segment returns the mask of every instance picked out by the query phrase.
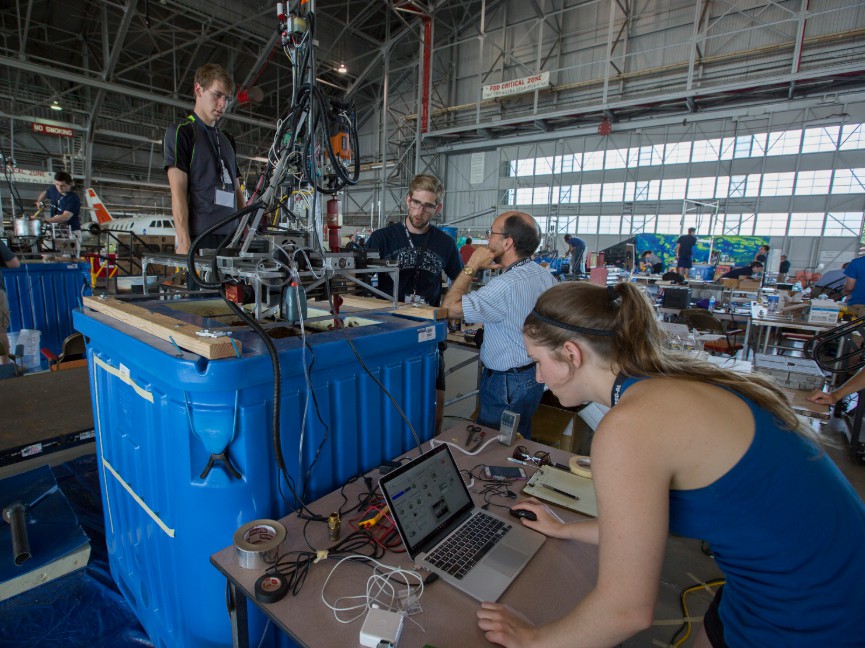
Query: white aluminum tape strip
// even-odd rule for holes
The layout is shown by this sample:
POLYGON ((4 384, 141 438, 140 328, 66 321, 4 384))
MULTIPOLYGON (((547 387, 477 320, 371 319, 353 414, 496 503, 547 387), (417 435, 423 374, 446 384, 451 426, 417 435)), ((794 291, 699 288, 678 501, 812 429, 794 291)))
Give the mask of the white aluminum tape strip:
MULTIPOLYGON (((94 370, 91 374, 93 393, 94 408, 96 420, 95 431, 96 429, 97 445, 100 456, 104 456, 104 449, 102 436, 101 415, 97 374, 94 370)), ((107 479, 104 470, 102 476, 104 484, 103 493, 105 493, 109 523, 112 535, 114 534, 113 518, 110 494, 107 485, 107 479)), ((99 361, 94 355, 94 360, 99 361)))
POLYGON ((104 369, 114 376, 118 378, 123 382, 131 386, 139 396, 151 403, 154 402, 153 394, 136 384, 131 378, 128 373, 115 368, 105 362, 95 355, 93 357, 96 364, 104 369))
POLYGON ((168 527, 159 517, 155 512, 151 510, 132 488, 129 484, 127 484, 111 465, 103 456, 102 462, 103 466, 113 475, 139 505, 159 526, 168 536, 173 538, 175 534, 175 530, 168 527))

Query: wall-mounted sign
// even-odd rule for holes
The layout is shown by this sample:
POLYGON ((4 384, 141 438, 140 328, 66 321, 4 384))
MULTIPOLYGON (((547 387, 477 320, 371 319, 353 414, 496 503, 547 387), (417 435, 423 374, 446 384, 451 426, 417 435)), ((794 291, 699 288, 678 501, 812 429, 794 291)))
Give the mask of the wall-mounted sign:
POLYGON ((40 123, 34 122, 32 125, 32 129, 34 133, 63 137, 72 138, 74 134, 73 129, 40 123))
POLYGON ((486 100, 500 97, 519 94, 547 88, 550 86, 550 73, 547 71, 529 77, 483 86, 482 98, 486 100))
POLYGON ((13 168, 13 182, 20 183, 52 184, 54 180, 55 172, 34 170, 18 168, 13 168))

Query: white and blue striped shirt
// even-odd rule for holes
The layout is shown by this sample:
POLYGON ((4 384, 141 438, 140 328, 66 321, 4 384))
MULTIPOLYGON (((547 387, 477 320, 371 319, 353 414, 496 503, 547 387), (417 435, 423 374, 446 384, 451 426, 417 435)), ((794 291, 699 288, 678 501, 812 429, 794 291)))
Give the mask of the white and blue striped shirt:
POLYGON ((549 271, 533 261, 513 268, 492 279, 487 285, 462 297, 463 316, 466 322, 484 324, 484 337, 480 352, 480 360, 486 368, 499 371, 525 366, 531 362, 527 354, 522 335, 524 320, 533 308, 539 296, 557 282, 549 271))

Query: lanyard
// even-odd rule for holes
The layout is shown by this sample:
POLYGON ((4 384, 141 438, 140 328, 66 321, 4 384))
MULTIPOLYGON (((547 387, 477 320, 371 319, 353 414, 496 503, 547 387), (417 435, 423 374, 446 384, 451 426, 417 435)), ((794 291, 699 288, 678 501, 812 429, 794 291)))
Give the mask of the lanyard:
POLYGON ((616 378, 611 393, 611 403, 610 407, 615 406, 618 402, 620 398, 623 384, 629 377, 622 374, 618 374, 616 378))
MULTIPOLYGON (((200 126, 205 129, 204 132, 206 138, 217 159, 217 175, 221 178, 223 189, 230 183, 230 177, 226 165, 221 154, 220 133, 219 128, 215 126, 213 129, 215 132, 215 138, 211 138, 208 128, 203 124, 200 126)), ((190 115, 189 119, 194 124, 199 121, 195 115, 190 115)))
POLYGON ((531 257, 526 257, 511 264, 501 272, 503 274, 513 269, 527 264, 531 262, 531 257))
MULTIPOLYGON (((414 272, 412 276, 412 294, 416 294, 417 288, 417 281, 420 269, 420 265, 428 247, 431 236, 431 232, 428 227, 426 238, 424 244, 417 257, 415 263, 414 272)), ((411 234, 406 223, 407 217, 403 224, 410 248, 415 251, 415 246, 411 237, 411 234)))

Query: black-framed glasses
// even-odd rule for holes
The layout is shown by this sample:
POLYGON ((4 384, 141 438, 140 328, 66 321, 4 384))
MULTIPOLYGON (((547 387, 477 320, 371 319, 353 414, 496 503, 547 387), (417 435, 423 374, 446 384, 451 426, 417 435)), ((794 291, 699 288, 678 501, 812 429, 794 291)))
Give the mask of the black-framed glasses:
POLYGON ((224 100, 226 105, 231 105, 232 101, 233 101, 232 97, 221 92, 212 90, 206 91, 212 96, 217 103, 218 103, 224 100))
POLYGON ((527 447, 519 445, 515 447, 512 456, 515 459, 522 461, 535 463, 540 466, 551 465, 552 461, 548 452, 542 451, 538 451, 531 455, 527 447))
POLYGON ((409 204, 411 208, 416 210, 421 209, 426 212, 434 212, 437 208, 439 204, 424 203, 413 198, 409 198, 409 204))
POLYGON ((509 235, 507 235, 503 232, 499 232, 492 230, 488 230, 487 233, 487 239, 491 238, 494 235, 498 235, 503 237, 507 237, 509 235))

